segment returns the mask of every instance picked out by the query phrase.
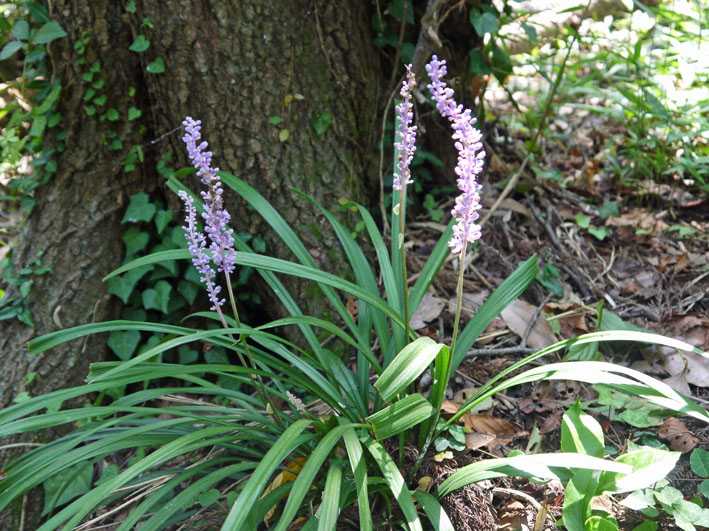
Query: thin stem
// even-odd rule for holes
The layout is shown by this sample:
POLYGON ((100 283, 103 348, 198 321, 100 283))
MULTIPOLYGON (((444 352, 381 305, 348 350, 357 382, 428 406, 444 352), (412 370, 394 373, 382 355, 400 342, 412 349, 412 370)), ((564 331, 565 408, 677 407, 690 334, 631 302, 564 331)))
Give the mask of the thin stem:
MULTIPOLYGON (((272 411, 272 417, 279 427, 284 428, 284 425, 281 420, 273 403, 270 395, 267 391, 263 380, 259 374, 253 374, 249 373, 249 378, 259 394, 262 401, 267 402, 272 411), (258 383, 254 381, 254 375, 258 383)), ((229 273, 225 271, 226 283, 230 302, 237 328, 241 328, 241 325, 233 291, 229 273)), ((246 340, 247 334, 239 333, 239 341, 241 342, 249 360, 249 364, 254 370, 258 369, 254 361, 248 344, 246 340)), ((248 366, 240 352, 236 350, 237 355, 243 366, 248 366)), ((226 328, 226 323, 219 306, 217 305, 217 309, 223 324, 226 328)), ((230 334, 231 339, 235 338, 230 334)))
POLYGON ((405 340, 404 345, 408 345, 410 334, 409 311, 409 298, 407 278, 406 257, 406 253, 404 244, 405 218, 406 184, 402 183, 400 192, 399 213, 399 241, 398 243, 401 256, 401 263, 403 284, 404 310, 405 332, 405 340))
MULTIPOLYGON (((463 282, 464 266, 467 247, 467 243, 464 244, 460 254, 459 275, 457 286, 457 297, 455 318, 453 335, 452 337, 450 350, 452 359, 453 359, 455 351, 455 346, 458 334, 462 304, 463 286, 463 282)), ((450 365, 449 367, 447 377, 449 376, 450 370, 450 365)))
MULTIPOLYGON (((450 359, 446 371, 446 375, 442 382, 444 393, 447 388, 453 362, 455 351, 455 346, 458 334, 462 304, 464 266, 467 247, 467 241, 460 252, 460 258, 459 274, 457 286, 457 296, 454 328, 450 350, 450 359)), ((440 406, 434 415, 434 421, 417 460, 414 465, 409 479, 412 481, 432 441, 439 436, 442 430, 437 431, 437 427, 440 416, 440 406)))

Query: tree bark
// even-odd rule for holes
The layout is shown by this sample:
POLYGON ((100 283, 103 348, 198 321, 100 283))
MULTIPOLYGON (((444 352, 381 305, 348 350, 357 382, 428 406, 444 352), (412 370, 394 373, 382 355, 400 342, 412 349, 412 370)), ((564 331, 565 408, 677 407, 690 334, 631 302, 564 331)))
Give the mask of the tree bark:
MULTIPOLYGON (((28 356, 27 341, 54 330, 120 317, 121 301, 108 295, 102 278, 121 264, 123 251, 121 219, 129 196, 140 191, 154 196, 164 192, 155 165, 165 153, 172 153, 178 167, 188 166, 181 123, 186 115, 202 120, 203 139, 209 141, 215 165, 249 182, 271 201, 298 234, 303 234, 311 255, 328 271, 344 263, 326 221, 308 203, 291 193, 291 187, 299 188, 333 210, 339 197, 366 202, 367 189, 378 190, 372 185, 376 103, 381 77, 370 32, 369 2, 238 0, 146 0, 136 3, 139 12, 130 14, 120 0, 52 0, 48 5, 52 18, 60 23, 70 37, 51 45, 54 74, 64 82, 59 107, 63 117, 59 129, 67 132, 66 149, 55 156, 59 168, 51 182, 36 191, 36 206, 23 228, 13 253, 13 262, 19 269, 41 254, 42 264, 53 268, 50 274, 37 277, 27 301, 36 325, 33 329, 15 321, 0 322, 0 406, 5 407, 23 390, 32 396, 82 383, 91 362, 106 358, 106 337, 92 336, 51 349, 42 355, 28 356), (105 107, 92 117, 86 115, 84 97, 90 86, 81 77, 98 60, 107 96, 105 107), (146 160, 132 172, 123 171, 119 154, 106 148, 108 130, 117 133, 124 146, 142 145, 146 160), (128 49, 140 33, 151 43, 141 55, 128 49), (145 67, 159 56, 166 66, 163 74, 149 74, 145 67), (329 113, 333 123, 319 135, 313 122, 329 113), (113 106, 121 117, 111 122, 98 120, 98 115, 113 106), (83 66, 73 44, 88 36, 83 66), (129 121, 126 112, 131 105, 143 111, 140 120, 129 121), (276 115, 284 121, 278 126, 268 123, 276 115), (28 372, 37 372, 30 384, 28 372)), ((225 196, 235 230, 260 235, 267 241, 267 254, 289 259, 289 254, 262 221, 227 190, 225 196)), ((309 285, 288 280, 288 286, 306 310, 323 311, 324 305, 309 285)), ((17 529, 20 511, 18 506, 0 516, 1 529, 17 529)), ((265 306, 273 312, 279 301, 264 291, 265 306)), ((176 211, 182 207, 167 191, 164 196, 176 211)), ((35 514, 27 516, 25 529, 34 528, 35 514)))

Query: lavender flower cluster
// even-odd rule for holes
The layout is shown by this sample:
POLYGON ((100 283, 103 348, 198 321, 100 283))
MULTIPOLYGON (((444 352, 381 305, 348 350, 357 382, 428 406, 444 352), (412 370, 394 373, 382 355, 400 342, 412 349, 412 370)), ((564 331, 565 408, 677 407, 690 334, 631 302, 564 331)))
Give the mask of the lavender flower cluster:
POLYGON ((187 238, 189 251, 193 258, 193 263, 202 276, 200 280, 206 284, 209 298, 213 305, 211 310, 217 310, 226 300, 218 298, 222 288, 214 283, 216 273, 210 264, 212 259, 218 270, 228 275, 234 271, 236 254, 234 249, 233 230, 227 228, 230 216, 223 206, 221 181, 217 174, 218 168, 211 168, 212 153, 206 150, 209 144, 205 141, 201 142, 201 121, 187 117, 183 122, 187 132, 183 138, 191 161, 207 190, 200 193, 204 203, 204 212, 202 216, 205 223, 205 231, 210 241, 211 260, 206 252, 207 244, 205 236, 196 229, 196 211, 193 198, 184 191, 179 191, 179 196, 185 203, 187 225, 183 227, 187 238))
POLYGON ((411 124, 413 117, 413 109, 411 93, 415 85, 415 77, 409 66, 407 66, 408 73, 406 78, 402 84, 400 94, 403 98, 402 102, 396 106, 396 110, 400 124, 397 133, 399 141, 394 144, 399 152, 397 164, 397 170, 394 174, 393 185, 394 190, 400 190, 407 185, 413 183, 409 167, 416 149, 415 143, 417 126, 411 124))
POLYGON ((425 69, 432 80, 428 87, 440 113, 450 121, 454 132, 453 137, 458 154, 458 161, 455 171, 458 176, 457 184, 462 193, 456 199, 452 214, 458 222, 453 228, 454 234, 449 244, 455 254, 464 252, 467 244, 478 240, 481 236, 481 227, 474 222, 480 217, 477 211, 481 208, 479 194, 481 187, 476 178, 482 172, 485 153, 482 149, 481 132, 472 126, 477 122, 469 110, 455 102, 453 90, 442 81, 447 72, 445 60, 439 61, 435 54, 425 69))

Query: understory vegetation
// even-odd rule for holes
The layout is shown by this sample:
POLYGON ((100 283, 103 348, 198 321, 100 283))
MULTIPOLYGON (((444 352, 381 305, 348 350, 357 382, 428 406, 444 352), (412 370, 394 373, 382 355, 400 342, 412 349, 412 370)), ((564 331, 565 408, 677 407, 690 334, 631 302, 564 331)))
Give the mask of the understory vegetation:
MULTIPOLYGON (((296 188, 291 192, 325 219, 348 261, 346 278, 321 269, 305 241, 248 177, 217 169, 224 155, 208 150, 220 132, 203 128, 198 116, 186 117, 179 129, 191 167, 175 168, 183 153, 164 153, 157 168, 166 192, 179 198, 185 213, 173 212, 165 196, 133 194, 124 215, 123 265, 103 279, 122 310, 121 319, 63 328, 30 341, 29 356, 102 332, 115 360, 95 363, 83 384, 35 396, 23 391, 0 414, 0 437, 15 454, 0 470, 0 510, 27 511, 21 500, 34 488, 43 490, 40 531, 59 529, 319 529, 497 529, 640 530, 709 528, 709 394, 709 222, 709 45, 706 10, 699 2, 630 3, 630 9, 592 18, 590 5, 549 11, 562 21, 552 25, 509 2, 423 2, 380 0, 372 3, 372 35, 392 82, 382 104, 380 188, 374 209, 344 199, 323 205, 296 188), (290 249, 291 260, 271 257, 262 236, 233 228, 222 197, 236 193, 290 249), (419 32, 436 32, 449 16, 475 35, 474 45, 462 53, 444 45, 425 53, 418 48, 419 32), (308 315, 289 290, 292 278, 310 281, 332 315, 308 315), (259 313, 263 295, 253 286, 267 286, 281 302, 285 316, 275 319, 259 313), (44 431, 61 435, 42 443, 22 443, 22 435, 44 431)), ((12 262, 12 241, 34 206, 34 192, 53 178, 55 153, 64 149, 57 103, 64 90, 48 69, 47 45, 68 36, 38 2, 0 4, 0 65, 21 57, 22 70, 0 84, 1 263, 0 318, 35 325, 26 301, 37 275, 53 274, 40 255, 22 268, 12 262)), ((101 148, 115 151, 125 173, 144 163, 140 146, 125 146, 111 124, 120 113, 137 120, 142 110, 103 108, 101 65, 85 64, 86 115, 107 125, 101 148)), ((312 118, 315 142, 331 125, 333 117, 321 112, 312 118)), ((156 75, 171 67, 159 57, 150 57, 149 72, 156 75)), ((91 42, 89 30, 74 46, 78 62, 91 42)), ((287 143, 289 132, 277 115, 270 122, 287 143)), ((142 35, 130 47, 137 54, 149 50, 142 35)))

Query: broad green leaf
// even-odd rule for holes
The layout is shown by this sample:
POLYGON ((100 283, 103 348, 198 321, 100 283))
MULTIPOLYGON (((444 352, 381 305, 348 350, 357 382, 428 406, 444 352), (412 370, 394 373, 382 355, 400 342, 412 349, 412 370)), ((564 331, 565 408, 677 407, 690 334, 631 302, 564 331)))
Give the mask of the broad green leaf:
POLYGON ((57 39, 62 38, 67 36, 67 34, 58 22, 54 21, 50 21, 41 26, 33 36, 31 40, 33 44, 38 45, 47 44, 57 39))
POLYGON ((143 307, 148 310, 153 309, 158 310, 165 314, 169 313, 168 309, 172 287, 167 281, 161 280, 156 283, 154 288, 149 288, 142 292, 142 299, 143 307))
POLYGON ((44 516, 53 511, 56 507, 64 504, 89 491, 91 488, 93 473, 93 466, 87 462, 83 462, 69 467, 63 470, 59 473, 46 480, 43 484, 45 494, 44 501, 44 505, 41 515, 44 516))
MULTIPOLYGON (((354 430, 350 428, 343 433, 343 438, 349 461, 355 480, 355 487, 357 491, 357 498, 359 514, 359 524, 361 531, 372 531, 373 527, 372 516, 370 510, 369 500, 366 462, 364 458, 361 444, 354 430)), ((340 418, 338 420, 342 425, 345 420, 340 418)))
POLYGON ((370 437, 362 439, 363 444, 368 449, 377 465, 380 469, 384 478, 392 493, 396 499, 403 514, 406 520, 408 527, 411 531, 423 531, 417 512, 412 500, 412 495, 407 486, 397 466, 386 451, 382 445, 370 437))
MULTIPOLYGON (((139 528, 145 531, 155 531, 164 528, 165 522, 171 518, 176 513, 184 509, 197 496, 200 504, 204 506, 211 505, 203 496, 209 493, 210 498, 214 500, 218 499, 219 493, 215 488, 202 493, 202 490, 216 484, 228 476, 249 470, 257 465, 253 462, 245 462, 222 467, 193 482, 186 488, 166 501, 146 522, 141 524, 139 528)), ((118 531, 133 529, 140 516, 149 510, 152 506, 148 505, 140 508, 138 516, 134 515, 135 510, 132 510, 127 520, 122 523, 118 531)), ((174 486, 177 487, 183 479, 179 476, 174 486)))
POLYGON ((146 266, 139 268, 133 269, 120 276, 111 278, 108 284, 108 292, 118 297, 126 304, 135 287, 138 282, 144 275, 152 270, 154 266, 146 266))
POLYGON ((0 61, 3 61, 9 58, 13 55, 19 50, 22 49, 23 43, 18 40, 14 40, 9 42, 4 46, 0 52, 0 61))
POLYGON ((421 337, 407 345, 391 362, 374 385, 379 391, 384 401, 389 401, 412 383, 427 369, 442 349, 448 349, 445 345, 438 343, 427 337, 421 337))
POLYGON ((474 74, 485 75, 492 73, 492 69, 490 65, 485 58, 481 50, 477 48, 472 48, 469 53, 470 61, 470 72, 474 74))
POLYGON ((470 13, 470 21, 476 32, 481 37, 488 33, 494 33, 498 31, 499 27, 497 18, 494 14, 487 12, 480 12, 474 9, 470 13))
POLYGON ((455 531, 455 529, 447 514, 441 506, 438 500, 433 495, 421 490, 414 490, 413 494, 416 499, 421 505, 435 531, 455 531))
POLYGON ((139 252, 144 250, 147 246, 150 237, 148 233, 140 230, 137 226, 132 226, 123 234, 122 239, 126 247, 126 255, 129 256, 134 255, 139 252))
POLYGON ((243 529, 251 509, 260 497, 273 473, 282 461, 296 448, 304 442, 301 434, 313 421, 302 419, 295 422, 286 429, 266 454, 244 485, 239 496, 230 510, 225 521, 222 525, 222 529, 229 529, 234 530, 243 529))
POLYGON ((174 215, 172 210, 158 210, 155 214, 154 221, 158 232, 160 235, 163 231, 173 219, 174 215))
POLYGON ((493 41, 492 46, 492 56, 491 60, 493 74, 502 84, 508 75, 512 75, 512 65, 511 60, 507 52, 493 41))
POLYGON ((332 117, 331 113, 326 111, 316 112, 313 116, 311 122, 315 130, 317 135, 322 135, 328 128, 332 122, 332 117))
POLYGON ((142 111, 138 109, 135 107, 131 106, 128 110, 127 117, 128 115, 128 120, 131 121, 137 119, 142 115, 142 111))
POLYGON ((137 53, 141 53, 145 51, 150 47, 150 43, 143 34, 139 34, 136 38, 133 43, 129 46, 129 50, 137 53))
POLYGON ((416 393, 407 396, 385 408, 366 418, 373 426, 374 432, 378 440, 384 440, 408 429, 426 420, 434 414, 435 410, 433 407, 421 394, 416 393))
POLYGON ((147 71, 152 74, 159 74, 165 72, 165 63, 161 57, 157 57, 156 59, 149 63, 147 67, 147 71))
POLYGON ((137 330, 117 331, 114 330, 109 334, 108 345, 117 357, 122 360, 128 360, 135 351, 140 341, 140 334, 137 330))
POLYGON ((572 478, 566 483, 565 490, 562 514, 565 528, 571 531, 575 530, 584 531, 588 529, 586 523, 592 513, 592 501, 597 492, 600 472, 592 470, 583 469, 574 471, 572 478))
POLYGON ((560 479, 559 472, 565 470, 584 469, 628 473, 632 471, 631 467, 625 464, 574 453, 558 453, 554 454, 537 454, 495 459, 488 459, 465 466, 457 471, 449 477, 440 485, 435 494, 439 500, 452 492, 469 484, 496 477, 512 477, 516 476, 533 477, 544 479, 560 479))
POLYGON ((649 487, 658 481, 666 477, 675 466, 681 454, 677 452, 671 452, 657 448, 646 447, 639 450, 632 451, 617 458, 616 462, 630 465, 633 470, 629 473, 622 473, 604 472, 601 476, 599 488, 602 492, 616 493, 633 491, 649 487))
POLYGON ((582 411, 579 401, 564 414, 562 419, 561 440, 561 450, 564 452, 572 452, 581 453, 601 458, 605 455, 604 435, 601 425, 591 416, 582 411))
POLYGON ((689 460, 692 471, 698 476, 702 478, 706 478, 709 477, 709 452, 700 448, 695 448, 692 452, 689 460))
POLYGON ((320 513, 318 525, 318 531, 328 531, 336 529, 338 516, 340 511, 340 494, 342 486, 342 475, 341 460, 338 456, 333 461, 328 470, 327 478, 322 497, 322 503, 320 507, 320 513))
POLYGON ((128 207, 121 222, 122 223, 130 222, 131 223, 136 223, 140 221, 149 222, 153 217, 156 211, 155 205, 151 203, 147 194, 140 192, 130 197, 130 202, 128 207))
POLYGON ((30 27, 26 20, 20 19, 15 23, 12 29, 12 33, 15 38, 21 40, 27 40, 29 36, 30 27))

